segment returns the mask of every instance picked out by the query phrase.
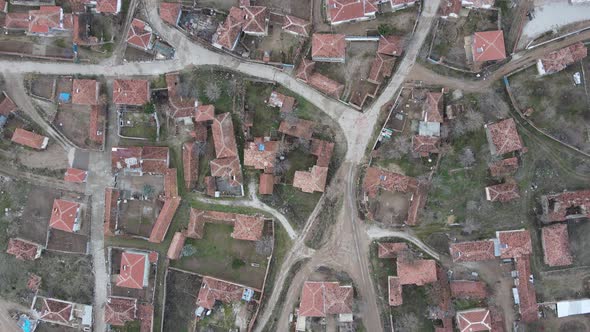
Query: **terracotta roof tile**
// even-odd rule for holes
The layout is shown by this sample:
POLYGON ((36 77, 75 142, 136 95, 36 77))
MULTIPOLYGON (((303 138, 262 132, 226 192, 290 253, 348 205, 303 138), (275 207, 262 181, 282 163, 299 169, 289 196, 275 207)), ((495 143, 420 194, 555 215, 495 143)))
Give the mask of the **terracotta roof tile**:
POLYGON ((124 326, 128 322, 136 320, 137 303, 137 299, 131 298, 118 297, 110 296, 107 300, 105 307, 105 314, 104 318, 106 323, 115 326, 124 326))
POLYGON ((9 238, 8 244, 7 253, 13 255, 18 259, 23 260, 33 260, 39 258, 41 254, 41 246, 32 242, 25 240, 17 238, 9 238))
POLYGON ((590 218, 590 190, 581 190, 583 191, 566 192, 555 194, 542 196, 541 199, 543 211, 542 219, 546 222, 563 221, 570 219, 584 218, 590 218))
POLYGON ((416 192, 418 185, 418 181, 414 178, 372 167, 368 167, 363 182, 363 191, 370 197, 375 197, 379 189, 382 189, 388 191, 396 191, 405 193, 410 192, 416 192))
POLYGON ((403 51, 404 41, 402 37, 393 35, 388 36, 380 36, 378 48, 377 52, 383 54, 393 56, 400 56, 403 51))
POLYGON ((472 49, 473 58, 475 62, 482 62, 496 60, 501 60, 506 58, 503 30, 499 30, 497 31, 476 32, 473 34, 472 49))
POLYGON ((490 311, 487 309, 479 309, 473 309, 462 311, 457 312, 457 317, 456 317, 458 328, 460 332, 491 331, 491 322, 490 311))
POLYGON ((177 96, 173 96, 168 98, 168 103, 170 107, 169 113, 172 117, 176 119, 181 118, 193 117, 195 112, 197 103, 196 99, 192 98, 185 98, 177 96))
POLYGON ((173 26, 177 26, 181 13, 181 9, 182 5, 179 3, 165 2, 161 2, 159 11, 161 19, 165 22, 173 26))
POLYGON ((191 190, 195 187, 198 177, 199 155, 194 142, 187 142, 183 144, 183 170, 185 185, 186 190, 191 190))
POLYGON ((2 94, 4 97, 0 103, 0 115, 3 115, 7 117, 12 113, 18 110, 17 106, 9 96, 3 91, 2 94))
POLYGON ((401 285, 415 285, 420 286, 437 281, 436 261, 429 259, 416 259, 411 261, 398 257, 397 262, 397 273, 400 279, 401 285))
POLYGON ((207 211, 191 208, 188 228, 185 234, 187 237, 200 239, 203 237, 204 227, 204 223, 217 223, 233 225, 232 238, 240 240, 257 241, 261 239, 264 226, 264 217, 257 215, 253 216, 249 215, 211 211, 207 211))
POLYGON ((414 153, 418 154, 423 157, 427 157, 430 154, 437 154, 440 152, 439 147, 441 141, 440 137, 415 135, 412 138, 412 149, 414 153))
POLYGON ((98 105, 99 89, 99 84, 96 80, 88 79, 74 79, 72 87, 72 104, 91 105, 98 105))
POLYGON ((217 158, 223 158, 234 157, 238 156, 233 123, 230 113, 224 113, 215 117, 212 127, 213 138, 215 147, 216 154, 217 158))
POLYGON ((502 155, 511 152, 521 150, 523 146, 521 139, 518 133, 514 119, 510 118, 493 124, 487 125, 486 130, 487 137, 492 155, 502 155))
POLYGON ((303 286, 299 308, 299 315, 305 317, 325 317, 326 315, 341 314, 347 314, 352 313, 352 308, 353 290, 351 286, 342 286, 337 282, 318 282, 306 281, 303 286))
POLYGON ((278 152, 279 142, 277 141, 270 141, 268 142, 262 142, 258 143, 252 142, 247 143, 244 149, 244 166, 254 167, 256 169, 263 170, 268 173, 272 172, 273 168, 274 168, 278 152))
POLYGON ((489 165, 491 175, 495 177, 499 177, 509 175, 513 175, 518 169, 518 157, 512 157, 495 162, 489 165))
POLYGON ((313 121, 306 120, 290 117, 281 122, 278 131, 287 135, 308 140, 312 138, 313 132, 315 125, 313 121))
POLYGON ((462 298, 481 299, 485 299, 488 295, 487 287, 485 283, 480 281, 455 280, 457 281, 451 281, 450 286, 453 298, 462 298))
POLYGON ((459 14, 461 10, 462 6, 461 0, 445 0, 441 2, 439 9, 439 15, 444 18, 445 17, 458 17, 459 14))
POLYGON ((330 163, 334 148, 334 144, 335 143, 313 138, 311 142, 311 146, 310 150, 311 154, 317 157, 316 165, 322 167, 328 167, 330 163))
POLYGON ((29 14, 26 12, 12 12, 10 13, 6 13, 4 23, 4 28, 14 30, 27 30, 29 26, 29 14))
POLYGON ((196 304, 207 309, 212 309, 216 301, 219 301, 223 303, 230 303, 240 301, 244 292, 245 288, 239 285, 219 279, 206 276, 204 277, 198 294, 196 304))
POLYGON ((42 306, 39 319, 45 321, 68 325, 73 318, 73 310, 72 303, 54 299, 42 298, 42 306))
POLYGON ((30 273, 29 278, 27 281, 27 289, 28 289, 34 292, 38 292, 38 289, 39 291, 41 285, 42 279, 41 277, 33 273, 30 273))
POLYGON ((310 79, 313 71, 315 67, 315 62, 311 60, 307 59, 304 58, 297 69, 296 74, 296 78, 305 81, 303 82, 308 82, 310 79))
POLYGON ((308 171, 296 171, 294 176, 293 183, 293 187, 298 188, 307 193, 320 192, 324 192, 326 184, 328 172, 328 168, 315 165, 308 171))
POLYGON ((311 54, 314 61, 323 61, 327 60, 338 61, 344 61, 346 53, 346 43, 344 34, 325 34, 315 33, 312 37, 312 50, 311 54))
POLYGON ((529 256, 532 252, 532 247, 530 234, 528 230, 520 229, 522 230, 518 230, 500 231, 496 232, 500 245, 500 256, 502 259, 515 258, 522 256, 529 256))
POLYGON ((169 198, 165 200, 164 205, 157 218, 156 222, 153 227, 150 235, 149 242, 157 243, 161 243, 163 241, 168 229, 177 210, 179 206, 181 201, 181 197, 176 197, 174 198, 169 198))
POLYGON ((394 65, 395 67, 396 58, 392 56, 384 55, 377 52, 376 56, 371 65, 369 75, 367 80, 372 83, 376 84, 380 84, 385 77, 390 77, 393 71, 394 65))
POLYGON ((266 35, 268 31, 269 13, 267 7, 259 6, 245 6, 242 8, 245 21, 243 27, 244 33, 249 34, 262 35, 266 35))
POLYGON ((396 258, 400 252, 408 249, 407 243, 401 242, 378 242, 378 257, 382 259, 396 258))
POLYGON ((242 9, 236 7, 232 7, 229 12, 229 14, 224 22, 220 24, 212 40, 213 44, 216 44, 220 46, 229 50, 233 50, 238 40, 245 22, 244 21, 244 17, 242 9))
POLYGON ((282 29, 289 32, 305 37, 309 37, 309 35, 311 28, 311 22, 305 20, 294 16, 289 15, 285 15, 283 24, 282 29))
POLYGON ((117 278, 116 285, 119 287, 141 289, 147 286, 147 274, 149 274, 149 263, 147 254, 127 251, 122 253, 121 257, 120 272, 117 278))
POLYGON ((573 264, 573 258, 570 250, 569 241, 569 236, 567 228, 567 224, 555 224, 542 228, 542 242, 544 253, 544 260, 546 264, 553 267, 556 266, 565 266, 573 264))
POLYGON ((221 158, 215 159, 210 161, 211 176, 221 178, 229 181, 230 186, 241 186, 243 181, 242 172, 239 157, 235 156, 237 157, 221 158))
POLYGON ((78 219, 80 208, 80 204, 75 202, 68 201, 59 199, 55 199, 53 205, 51 217, 49 223, 50 228, 58 229, 67 232, 77 232, 80 228, 79 220, 78 219))
POLYGON ((113 84, 113 103, 120 105, 133 105, 140 106, 145 104, 150 101, 150 95, 149 82, 146 80, 126 80, 116 79, 113 84))
POLYGON ((422 113, 423 111, 423 121, 428 122, 434 122, 443 123, 443 94, 438 92, 430 92, 430 91, 426 93, 426 100, 423 106, 422 113))
POLYGON ((458 243, 454 243, 450 245, 450 253, 452 258, 454 262, 467 262, 487 260, 491 260, 495 259, 494 240, 483 240, 481 241, 464 242, 458 243))
POLYGON ((137 310, 137 318, 140 322, 140 332, 153 332, 154 305, 147 303, 139 303, 137 310))
POLYGON ((104 234, 108 236, 113 236, 117 226, 118 220, 118 202, 120 193, 117 189, 113 188, 105 188, 105 195, 104 226, 104 234))
POLYGON ((169 164, 169 147, 145 146, 141 148, 141 168, 144 173, 155 174, 165 174, 168 168, 169 164))
POLYGON ((332 24, 336 24, 346 22, 357 20, 361 20, 374 17, 378 9, 373 5, 372 0, 327 0, 326 11, 328 19, 332 24))
POLYGON ((532 274, 530 264, 530 254, 516 257, 516 267, 518 274, 518 280, 517 289, 520 301, 519 308, 522 322, 529 323, 538 320, 538 307, 536 295, 533 282, 531 279, 532 274))
POLYGON ((195 114, 194 113, 195 122, 211 121, 214 120, 215 116, 215 109, 214 105, 200 105, 196 107, 195 114))
POLYGON ((86 182, 87 176, 87 171, 74 168, 68 168, 66 172, 64 177, 64 181, 69 182, 78 183, 82 183, 86 182))
POLYGON ((587 49, 581 41, 577 43, 556 51, 554 51, 549 53, 539 60, 537 66, 541 74, 550 74, 558 72, 564 69, 569 65, 581 60, 587 56, 587 49))
POLYGON ((35 149, 42 150, 46 148, 48 143, 49 138, 44 136, 19 128, 14 131, 12 138, 11 137, 12 142, 29 147, 35 149))
POLYGON ((168 249, 167 253, 167 257, 172 260, 176 260, 179 259, 186 239, 185 235, 181 232, 176 232, 173 237, 172 241, 168 249))
POLYGON ((177 169, 175 168, 170 168, 166 170, 164 178, 164 185, 165 197, 168 198, 174 198, 178 197, 177 171, 177 169))
POLYGON ((103 128, 103 124, 101 119, 103 113, 102 106, 96 105, 91 108, 89 127, 88 132, 89 138, 93 141, 97 143, 102 144, 104 140, 103 128))
POLYGON ((514 182, 509 182, 501 184, 485 187, 486 199, 489 201, 496 202, 494 201, 502 202, 506 202, 514 200, 520 198, 519 190, 518 189, 518 185, 514 182))
POLYGON ((259 241, 262 237, 262 233, 264 226, 264 219, 258 216, 251 216, 236 214, 234 224, 234 228, 231 234, 232 238, 240 240, 255 241, 259 241))
POLYGON ((42 34, 49 33, 52 29, 63 30, 64 28, 62 19, 63 13, 63 8, 56 6, 40 6, 39 10, 30 10, 28 15, 29 17, 29 22, 28 31, 32 33, 37 33, 42 34))
POLYGON ((268 101, 268 105, 272 107, 276 107, 280 108, 280 111, 285 113, 289 113, 292 111, 295 104, 295 98, 290 96, 287 96, 278 92, 273 90, 270 96, 268 101))
POLYGON ((119 13, 120 11, 121 5, 121 1, 119 0, 97 0, 97 3, 96 10, 98 13, 115 14, 119 13))
POLYGON ((308 83, 315 88, 333 98, 338 99, 340 98, 344 90, 344 85, 323 75, 319 73, 313 73, 310 77, 308 83))
POLYGON ((263 173, 260 175, 259 184, 259 194, 264 195, 271 195, 273 194, 274 184, 274 174, 263 173))
POLYGON ((153 35, 152 30, 148 23, 145 22, 136 18, 134 18, 131 23, 131 25, 127 35, 127 43, 140 49, 147 50, 152 49, 152 41, 153 35))

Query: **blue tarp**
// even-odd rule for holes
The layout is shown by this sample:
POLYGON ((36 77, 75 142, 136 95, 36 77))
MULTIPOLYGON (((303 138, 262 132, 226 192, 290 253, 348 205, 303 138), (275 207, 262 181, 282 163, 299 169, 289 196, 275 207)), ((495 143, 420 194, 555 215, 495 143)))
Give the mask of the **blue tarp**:
POLYGON ((59 100, 65 102, 69 101, 70 99, 70 93, 63 92, 59 94, 59 100))
POLYGON ((265 145, 263 144, 259 144, 258 146, 258 150, 261 151, 265 151, 265 145))
POLYGON ((252 289, 246 288, 243 292, 242 300, 247 301, 251 301, 253 297, 254 293, 254 291, 252 289))

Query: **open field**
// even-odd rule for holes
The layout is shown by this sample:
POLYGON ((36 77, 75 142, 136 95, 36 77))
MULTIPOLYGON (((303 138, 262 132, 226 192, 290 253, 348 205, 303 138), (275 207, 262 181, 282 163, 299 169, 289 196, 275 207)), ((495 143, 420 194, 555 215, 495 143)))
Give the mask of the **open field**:
POLYGON ((120 217, 119 221, 120 227, 126 235, 127 234, 143 237, 149 237, 154 223, 158 215, 159 209, 156 202, 150 200, 146 201, 142 200, 128 200, 127 203, 122 203, 120 207, 120 217))
POLYGON ((83 107, 77 107, 74 105, 67 105, 67 107, 60 107, 54 120, 53 124, 57 128, 68 138, 77 145, 83 147, 89 146, 89 140, 88 135, 89 133, 88 126, 90 119, 90 109, 83 107))
POLYGON ((188 332, 194 330, 194 314, 196 307, 196 300, 201 284, 201 278, 195 275, 181 272, 169 269, 166 281, 166 304, 164 316, 164 331, 169 331, 188 332))
POLYGON ((281 116, 279 108, 269 106, 264 102, 267 101, 275 87, 269 84, 256 83, 252 82, 246 82, 245 86, 246 96, 246 111, 254 112, 254 117, 253 121, 254 125, 251 129, 251 135, 254 137, 279 137, 277 132, 280 122, 281 116))

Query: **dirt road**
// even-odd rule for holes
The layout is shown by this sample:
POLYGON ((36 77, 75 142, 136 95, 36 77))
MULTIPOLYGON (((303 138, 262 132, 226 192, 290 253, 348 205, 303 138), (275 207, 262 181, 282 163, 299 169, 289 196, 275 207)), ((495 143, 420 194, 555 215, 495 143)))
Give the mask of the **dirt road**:
POLYGON ((5 332, 14 331, 21 331, 21 330, 16 323, 12 318, 9 313, 11 311, 17 311, 25 313, 29 313, 29 308, 23 306, 18 304, 6 301, 0 298, 0 331, 7 331, 5 332))

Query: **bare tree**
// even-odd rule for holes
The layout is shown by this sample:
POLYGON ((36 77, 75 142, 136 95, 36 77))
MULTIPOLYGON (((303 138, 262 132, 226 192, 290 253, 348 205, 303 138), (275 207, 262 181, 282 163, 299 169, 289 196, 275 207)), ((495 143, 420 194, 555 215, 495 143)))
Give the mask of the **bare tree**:
POLYGON ((206 86, 205 93, 210 102, 214 102, 215 101, 220 97, 221 91, 221 90, 218 85, 214 82, 211 82, 206 86))
POLYGON ((399 159, 409 153, 411 146, 411 142, 410 138, 404 135, 395 136, 391 141, 387 142, 380 147, 378 151, 380 155, 386 158, 399 159))
POLYGON ((464 167, 468 167, 472 166, 475 162, 475 158, 471 148, 470 147, 466 147, 459 156, 459 160, 460 164, 464 167))

